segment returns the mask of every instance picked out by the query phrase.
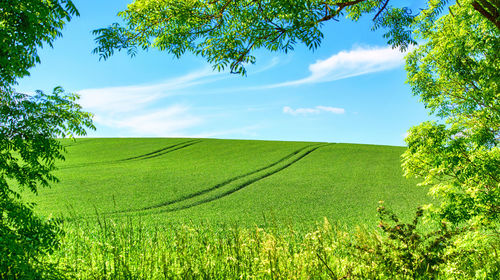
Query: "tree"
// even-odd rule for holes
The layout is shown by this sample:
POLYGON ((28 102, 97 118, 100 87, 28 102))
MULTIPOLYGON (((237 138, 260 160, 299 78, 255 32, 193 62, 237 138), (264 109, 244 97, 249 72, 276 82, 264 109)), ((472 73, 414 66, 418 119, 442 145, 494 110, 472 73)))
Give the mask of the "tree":
POLYGON ((0 89, 0 243, 0 279, 41 279, 48 273, 53 272, 50 265, 42 262, 39 257, 51 252, 57 247, 59 230, 56 220, 50 219, 46 220, 36 216, 33 211, 34 204, 28 204, 22 201, 20 191, 27 190, 37 194, 39 186, 48 187, 50 182, 56 182, 57 178, 51 173, 55 168, 56 160, 64 160, 64 147, 60 140, 55 138, 71 135, 85 135, 85 127, 93 127, 90 114, 82 111, 80 106, 75 103, 77 97, 72 94, 65 94, 61 87, 56 87, 51 95, 47 95, 40 91, 34 96, 25 95, 8 90, 0 89))
POLYGON ((389 43, 405 49, 409 44, 414 42, 407 27, 414 16, 407 7, 390 7, 387 0, 276 0, 270 1, 238 0, 200 0, 186 1, 164 0, 136 0, 118 15, 125 21, 125 27, 116 23, 107 28, 98 29, 94 31, 98 45, 94 52, 100 54, 101 58, 106 59, 112 55, 115 50, 126 50, 132 57, 140 49, 156 48, 179 57, 187 51, 203 57, 219 71, 228 67, 232 73, 246 74, 244 64, 256 62, 252 54, 255 49, 264 48, 270 51, 280 51, 287 52, 293 50, 296 44, 302 43, 311 49, 319 48, 323 35, 320 28, 325 21, 337 20, 343 15, 357 21, 362 14, 372 14, 377 27, 388 27, 389 43))
POLYGON ((72 16, 80 15, 71 0, 4 0, 0 2, 0 86, 4 86, 15 84, 16 79, 30 74, 28 69, 32 67, 37 63, 41 63, 36 49, 42 47, 44 43, 52 47, 52 43, 56 38, 61 36, 61 31, 64 25, 71 20, 72 16))
POLYGON ((85 128, 93 128, 91 115, 83 111, 76 102, 78 98, 75 94, 67 94, 59 86, 49 95, 39 91, 34 95, 28 95, 15 92, 12 87, 18 78, 28 75, 30 68, 40 61, 36 50, 45 43, 52 47, 52 43, 58 36, 65 23, 79 13, 70 0, 9 0, 0 2, 0 279, 39 279, 58 275, 51 265, 42 261, 43 255, 52 252, 58 245, 59 228, 55 220, 37 217, 34 213, 34 204, 28 204, 22 200, 21 191, 26 190, 36 193, 40 187, 45 187, 58 179, 51 173, 55 168, 56 160, 64 160, 64 148, 58 137, 62 137, 85 134, 85 128))
MULTIPOLYGON (((270 1, 260 0, 198 0, 186 1, 164 0, 135 0, 119 15, 125 23, 125 27, 117 23, 105 28, 98 29, 94 31, 98 45, 93 51, 104 59, 108 59, 116 51, 125 50, 133 57, 139 49, 156 48, 174 55, 178 58, 187 51, 203 57, 219 71, 229 68, 232 73, 246 74, 245 64, 254 63, 256 59, 252 54, 255 49, 264 48, 270 51, 278 51, 287 52, 293 50, 296 44, 302 43, 311 49, 318 48, 324 35, 321 31, 322 24, 327 21, 338 20, 343 16, 356 22, 363 14, 373 16, 373 29, 388 29, 384 36, 393 47, 398 47, 404 50, 411 44, 415 44, 410 27, 417 15, 408 8, 391 6, 394 1, 384 0, 277 0, 270 1)), ((473 7, 499 26, 498 1, 490 0, 478 0, 472 2, 473 7)), ((450 0, 428 0, 428 8, 434 12, 428 15, 433 21, 450 0)))
POLYGON ((450 7, 449 14, 443 16, 433 23, 428 22, 427 18, 429 11, 423 13, 416 19, 419 23, 418 34, 426 43, 414 50, 407 58, 408 81, 414 95, 419 96, 427 108, 434 114, 443 119, 444 123, 426 122, 410 129, 407 139, 408 148, 403 157, 403 168, 407 176, 416 176, 424 179, 422 185, 430 186, 430 192, 442 202, 436 211, 442 219, 457 224, 468 222, 475 226, 498 222, 500 207, 500 77, 500 32, 494 23, 473 9, 474 1, 468 0, 450 7))

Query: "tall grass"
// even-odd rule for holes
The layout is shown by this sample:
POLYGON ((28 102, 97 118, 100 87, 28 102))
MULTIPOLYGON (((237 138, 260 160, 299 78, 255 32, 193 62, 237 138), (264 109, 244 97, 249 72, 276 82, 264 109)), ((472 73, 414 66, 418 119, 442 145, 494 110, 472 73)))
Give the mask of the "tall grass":
POLYGON ((62 240, 61 250, 50 258, 57 262, 70 278, 85 279, 302 279, 337 278, 341 276, 348 276, 355 267, 347 257, 346 246, 349 237, 341 231, 335 229, 327 222, 315 231, 305 235, 301 235, 290 228, 283 230, 277 228, 266 230, 257 227, 252 228, 224 225, 214 227, 199 225, 160 225, 152 226, 137 220, 129 219, 119 223, 109 219, 100 219, 93 221, 80 221, 65 225, 66 233, 62 240))
POLYGON ((298 232, 291 227, 271 226, 265 229, 257 227, 252 228, 235 225, 172 224, 154 225, 130 218, 122 221, 100 218, 96 220, 79 220, 64 224, 65 231, 60 250, 49 258, 51 263, 56 263, 65 276, 70 279, 254 279, 472 279, 494 279, 499 270, 498 254, 491 249, 498 248, 498 235, 494 242, 486 240, 471 251, 460 251, 459 254, 448 256, 445 264, 434 268, 432 276, 426 272, 415 275, 402 273, 391 265, 401 261, 407 261, 401 253, 389 250, 395 240, 390 240, 379 233, 365 229, 349 232, 332 225, 326 220, 308 233, 298 232))

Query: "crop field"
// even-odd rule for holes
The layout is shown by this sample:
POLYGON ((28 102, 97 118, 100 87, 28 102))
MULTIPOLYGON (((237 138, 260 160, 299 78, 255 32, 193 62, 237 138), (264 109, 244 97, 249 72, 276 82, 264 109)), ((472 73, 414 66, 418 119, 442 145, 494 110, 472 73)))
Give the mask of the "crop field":
POLYGON ((399 162, 403 147, 325 143, 203 139, 146 138, 98 139, 84 138, 63 143, 67 146, 66 161, 60 162, 56 175, 61 181, 48 189, 42 189, 38 196, 27 197, 37 203, 37 211, 44 216, 50 215, 76 218, 91 217, 98 215, 118 219, 122 217, 137 217, 146 222, 173 223, 216 223, 265 226, 272 222, 287 223, 299 228, 314 225, 325 217, 331 222, 349 226, 368 224, 372 225, 377 221, 376 212, 378 201, 383 201, 398 213, 410 217, 417 206, 429 201, 425 189, 416 186, 416 181, 403 178, 399 162))
MULTIPOLYGON (((417 180, 404 179, 399 162, 405 147, 329 143, 202 139, 147 138, 97 139, 86 138, 75 141, 63 140, 67 148, 67 159, 59 164, 56 173, 61 182, 26 198, 37 203, 36 211, 44 217, 59 216, 61 233, 57 249, 43 259, 67 279, 303 279, 416 279, 410 273, 398 278, 391 277, 402 273, 393 266, 385 267, 387 258, 413 263, 413 255, 407 258, 409 245, 425 252, 443 238, 430 225, 418 223, 414 212, 418 206, 432 202, 425 188, 416 186, 417 180), (394 240, 381 226, 376 212, 380 200, 400 218, 391 230, 401 230, 394 240), (417 229, 433 233, 424 237, 409 229, 417 229)), ((459 270, 467 280, 480 268, 494 275, 498 257, 489 245, 495 242, 495 235, 487 235, 488 241, 474 246, 474 255, 459 270)), ((436 279, 451 279, 444 274, 436 279)))

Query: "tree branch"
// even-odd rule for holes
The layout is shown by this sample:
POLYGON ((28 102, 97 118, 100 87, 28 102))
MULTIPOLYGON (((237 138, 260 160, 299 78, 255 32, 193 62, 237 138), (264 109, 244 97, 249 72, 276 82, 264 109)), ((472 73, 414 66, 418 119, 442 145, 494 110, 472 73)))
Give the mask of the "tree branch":
POLYGON ((495 24, 498 29, 500 30, 500 17, 498 3, 494 6, 486 0, 477 0, 473 2, 472 1, 472 5, 476 11, 477 11, 487 19, 491 22, 495 24), (489 7, 489 11, 488 12, 485 7, 489 7))
POLYGON ((361 2, 368 1, 366 0, 355 0, 353 1, 345 2, 335 4, 339 7, 334 11, 336 12, 329 14, 326 15, 322 18, 317 21, 318 23, 320 22, 327 21, 337 16, 344 8, 355 5, 361 2))
POLYGON ((390 0, 386 0, 386 1, 382 7, 377 13, 372 20, 376 20, 380 14, 381 14, 384 9, 385 11, 385 9, 387 5, 390 0))

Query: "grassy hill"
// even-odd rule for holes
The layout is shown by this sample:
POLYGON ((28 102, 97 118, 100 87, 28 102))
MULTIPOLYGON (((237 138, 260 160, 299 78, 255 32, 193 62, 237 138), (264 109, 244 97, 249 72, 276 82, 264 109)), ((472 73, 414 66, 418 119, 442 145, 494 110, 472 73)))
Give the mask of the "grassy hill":
POLYGON ((74 142, 64 140, 68 151, 66 161, 59 163, 59 169, 55 174, 62 180, 49 189, 42 189, 37 197, 29 197, 37 202, 37 211, 44 215, 56 215, 86 217, 96 214, 117 217, 138 216, 147 221, 168 222, 202 222, 233 223, 262 226, 273 221, 285 222, 300 226, 312 225, 326 217, 331 221, 347 225, 372 224, 376 222, 376 209, 378 201, 383 200, 389 207, 409 217, 416 207, 429 200, 424 189, 416 186, 416 181, 403 178, 399 160, 404 148, 399 147, 351 144, 236 140, 144 138, 140 139, 79 139, 74 142))

